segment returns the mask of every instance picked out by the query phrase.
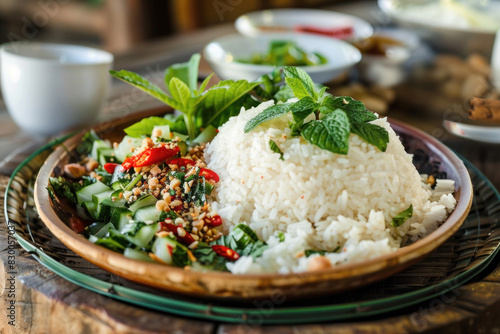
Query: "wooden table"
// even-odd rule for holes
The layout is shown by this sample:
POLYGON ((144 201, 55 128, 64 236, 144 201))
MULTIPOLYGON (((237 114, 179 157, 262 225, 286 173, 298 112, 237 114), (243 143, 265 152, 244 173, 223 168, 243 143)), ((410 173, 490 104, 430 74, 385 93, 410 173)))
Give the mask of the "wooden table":
MULTIPOLYGON (((0 289, 3 293, 0 299, 0 333, 299 333, 488 333, 500 333, 500 267, 497 259, 490 267, 488 275, 476 282, 465 285, 453 291, 456 298, 448 300, 434 299, 402 312, 356 322, 344 322, 310 325, 253 327, 223 324, 196 320, 151 311, 117 301, 83 289, 56 275, 42 266, 31 256, 17 246, 17 269, 15 284, 18 310, 15 327, 8 326, 7 309, 10 284, 7 263, 7 247, 0 249, 0 265, 4 267, 0 272, 0 289)), ((443 115, 439 113, 428 114, 419 107, 398 101, 390 111, 390 116, 410 123, 437 137, 473 163, 491 180, 495 187, 500 188, 500 146, 477 143, 456 138, 445 132, 442 126, 443 115)), ((193 52, 199 51, 206 42, 214 37, 234 31, 231 26, 222 26, 195 34, 183 36, 139 48, 128 54, 118 55, 115 67, 144 72, 155 79, 167 64, 184 59, 193 52), (179 53, 168 53, 174 49, 183 51, 179 53)), ((31 138, 16 128, 4 109, 0 114, 0 160, 4 159, 14 148, 19 149, 0 165, 0 199, 3 203, 3 192, 10 172, 30 150, 41 144, 44 140, 31 138)), ((125 85, 115 84, 108 104, 100 119, 105 119, 158 105, 156 101, 142 94, 138 94, 125 85)), ((0 245, 8 245, 7 233, 2 210, 0 217, 0 245)), ((205 63, 202 72, 208 70, 205 63)), ((373 7, 365 7, 369 12, 373 7)))

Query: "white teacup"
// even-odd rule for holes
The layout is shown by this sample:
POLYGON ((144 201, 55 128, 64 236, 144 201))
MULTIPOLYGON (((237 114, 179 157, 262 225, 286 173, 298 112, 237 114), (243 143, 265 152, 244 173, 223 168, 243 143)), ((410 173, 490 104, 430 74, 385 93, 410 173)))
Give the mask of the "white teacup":
POLYGON ((70 45, 22 42, 15 42, 2 45, 0 49, 1 69, 1 86, 3 95, 7 108, 15 122, 24 130, 33 135, 52 135, 69 128, 91 123, 95 121, 107 95, 111 80, 109 73, 113 60, 113 55, 107 52, 87 47, 70 45))

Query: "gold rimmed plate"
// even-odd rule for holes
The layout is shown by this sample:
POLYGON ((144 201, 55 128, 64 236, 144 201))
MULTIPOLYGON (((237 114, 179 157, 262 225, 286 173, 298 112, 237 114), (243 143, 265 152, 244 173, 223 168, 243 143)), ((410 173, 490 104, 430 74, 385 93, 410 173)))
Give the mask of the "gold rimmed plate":
MULTIPOLYGON (((340 292, 366 285, 388 277, 417 262, 439 246, 457 231, 469 212, 472 198, 472 187, 470 177, 463 163, 451 150, 435 139, 419 130, 394 120, 390 120, 391 125, 400 136, 408 152, 414 154, 414 161, 418 170, 455 180, 456 188, 454 195, 457 200, 457 205, 454 211, 438 229, 426 237, 391 254, 360 262, 337 266, 331 269, 314 272, 287 274, 236 275, 222 272, 206 272, 186 271, 180 268, 153 263, 142 262, 127 258, 120 254, 94 244, 77 234, 68 227, 69 216, 51 201, 46 189, 50 177, 69 160, 71 152, 76 149, 85 131, 69 139, 49 156, 39 173, 35 186, 35 200, 40 217, 52 233, 69 248, 87 260, 111 272, 130 280, 166 290, 198 297, 222 298, 242 300, 266 298, 272 296, 278 291, 290 298, 305 298, 315 295, 321 295, 340 292)), ((108 122, 94 128, 101 137, 118 142, 123 136, 123 128, 145 117, 167 113, 168 109, 156 109, 131 115, 108 122)))

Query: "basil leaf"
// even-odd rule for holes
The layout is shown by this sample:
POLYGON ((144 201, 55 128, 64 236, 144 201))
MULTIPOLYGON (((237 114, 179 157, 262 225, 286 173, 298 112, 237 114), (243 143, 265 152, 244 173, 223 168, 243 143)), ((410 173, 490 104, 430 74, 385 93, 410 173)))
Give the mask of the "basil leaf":
POLYGON ((407 209, 401 212, 392 219, 391 225, 394 227, 398 227, 405 223, 407 219, 411 218, 413 215, 413 207, 411 204, 407 209))
POLYGON ((285 81, 292 90, 295 96, 300 99, 304 97, 309 96, 316 100, 317 97, 314 83, 310 77, 305 71, 300 68, 294 67, 284 67, 285 81))
POLYGON ((211 73, 208 77, 205 78, 196 92, 197 94, 201 93, 205 91, 206 87, 210 81, 214 74, 215 73, 211 73))
POLYGON ((183 108, 181 109, 185 110, 188 109, 189 101, 191 97, 191 93, 189 87, 182 81, 179 78, 175 77, 170 80, 169 87, 170 95, 171 93, 172 98, 181 104, 183 108))
POLYGON ((196 91, 197 85, 198 73, 198 69, 199 63, 201 56, 197 53, 192 55, 192 56, 188 62, 175 64, 166 69, 165 76, 165 83, 168 88, 170 86, 170 82, 173 77, 177 78, 187 85, 192 92, 196 91))
POLYGON ((304 139, 312 144, 335 153, 342 154, 348 154, 349 144, 350 126, 348 117, 344 111, 338 109, 321 120, 316 120, 306 123, 303 127, 301 132, 304 139))
POLYGON ((387 148, 387 145, 389 141, 389 135, 386 129, 380 126, 374 124, 366 123, 361 123, 351 122, 351 131, 356 134, 362 138, 367 142, 377 147, 380 151, 385 152, 387 148))
POLYGON ((109 73, 113 76, 138 88, 161 101, 170 106, 176 109, 182 109, 179 103, 170 97, 162 90, 156 85, 151 82, 145 78, 135 73, 126 70, 116 71, 111 70, 109 73))
POLYGON ((300 123, 304 121, 307 117, 317 109, 319 105, 315 102, 314 101, 311 97, 308 96, 303 98, 297 102, 293 104, 290 110, 292 113, 294 120, 296 123, 300 123))
POLYGON ((244 130, 244 132, 247 133, 251 131, 256 127, 261 124, 265 122, 282 116, 288 113, 293 103, 282 103, 284 104, 279 104, 269 107, 246 123, 244 130))
MULTIPOLYGON (((242 107, 250 107, 250 101, 247 94, 253 90, 260 82, 249 82, 245 80, 234 81, 232 80, 224 80, 213 86, 207 91, 202 110, 203 124, 200 126, 205 127, 211 124, 216 128, 223 124, 231 117, 239 114, 242 107), (245 105, 241 103, 245 101, 245 105)), ((256 105, 258 101, 255 101, 252 106, 256 105)))
MULTIPOLYGON (((164 118, 153 116, 151 117, 142 119, 142 120, 124 129, 124 132, 128 135, 134 137, 139 137, 143 135, 147 135, 148 137, 152 133, 154 126, 159 125, 171 125, 172 122, 164 118)), ((171 130, 172 132, 172 127, 171 130)))
POLYGON ((272 151, 280 154, 280 159, 283 160, 284 160, 283 155, 283 153, 275 141, 271 140, 269 142, 269 146, 272 151))

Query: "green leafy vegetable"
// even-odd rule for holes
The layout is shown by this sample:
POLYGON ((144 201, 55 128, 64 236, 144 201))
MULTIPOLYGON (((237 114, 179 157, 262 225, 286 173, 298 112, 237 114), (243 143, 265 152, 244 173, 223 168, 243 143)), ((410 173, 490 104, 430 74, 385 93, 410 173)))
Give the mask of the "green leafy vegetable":
POLYGON ((391 225, 394 227, 398 227, 405 223, 407 219, 411 218, 413 215, 413 207, 411 204, 407 209, 401 212, 392 219, 391 225))
POLYGON ((284 160, 283 155, 283 153, 275 141, 271 140, 269 142, 270 149, 274 152, 280 154, 280 159, 283 160, 284 160))
POLYGON ((350 131, 350 126, 349 121, 344 111, 337 109, 336 111, 328 115, 321 120, 314 120, 303 125, 302 132, 301 132, 304 139, 320 148, 328 150, 334 153, 344 154, 348 154, 349 143, 348 143, 350 131))
POLYGON ((311 255, 315 254, 324 255, 328 253, 335 253, 339 251, 340 250, 340 246, 337 246, 334 250, 330 252, 319 250, 305 250, 305 256, 308 257, 311 255))
POLYGON ((281 104, 277 104, 266 109, 262 112, 253 118, 245 125, 244 132, 247 133, 251 131, 256 127, 261 124, 265 122, 282 116, 288 113, 293 103, 285 103, 281 104))
POLYGON ((67 199, 74 203, 77 203, 76 194, 75 196, 75 192, 82 188, 82 185, 76 182, 70 182, 65 179, 61 176, 57 177, 58 178, 52 177, 49 178, 49 186, 58 197, 67 199))
POLYGON ((338 154, 347 154, 349 147, 349 137, 352 132, 384 152, 387 148, 389 137, 387 130, 377 125, 368 123, 378 118, 373 113, 366 109, 365 105, 361 102, 346 96, 334 97, 326 92, 327 87, 315 85, 306 72, 300 68, 284 67, 286 85, 299 100, 294 103, 277 104, 268 108, 247 122, 244 129, 245 133, 251 131, 259 125, 267 121, 284 115, 291 111, 294 120, 289 125, 293 137, 301 135, 306 141, 319 147, 338 154), (305 123, 304 122, 310 115, 314 115, 316 119, 305 123))
POLYGON ((109 71, 113 76, 138 88, 181 112, 184 126, 178 123, 178 119, 163 119, 156 117, 144 120, 126 129, 128 135, 136 137, 143 135, 149 135, 155 125, 169 125, 172 131, 187 134, 192 142, 200 132, 200 128, 206 128, 209 124, 217 127, 226 122, 230 117, 238 114, 242 107, 248 108, 259 103, 250 94, 261 82, 254 82, 225 80, 207 90, 206 89, 212 75, 205 79, 198 90, 197 88, 198 70, 200 54, 194 54, 188 62, 173 65, 165 71, 165 83, 168 93, 164 91, 159 87, 145 78, 135 73, 127 71, 109 71))

